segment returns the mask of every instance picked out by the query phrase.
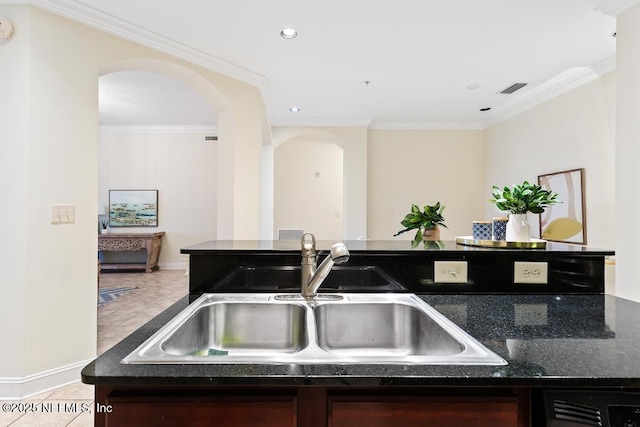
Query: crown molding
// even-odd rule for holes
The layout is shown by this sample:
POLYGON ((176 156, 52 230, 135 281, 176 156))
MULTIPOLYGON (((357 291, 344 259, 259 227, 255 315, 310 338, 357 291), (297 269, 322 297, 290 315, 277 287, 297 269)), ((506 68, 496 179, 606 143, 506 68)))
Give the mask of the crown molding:
POLYGON ((264 100, 267 111, 267 116, 271 119, 273 108, 265 77, 259 74, 216 57, 159 34, 139 27, 129 22, 80 3, 74 0, 0 0, 0 4, 6 3, 31 5, 119 37, 166 54, 189 62, 249 84, 258 87, 264 100))
POLYGON ((615 69, 616 61, 615 55, 591 67, 586 67, 574 70, 570 69, 551 79, 535 87, 509 102, 495 109, 494 113, 484 122, 484 127, 487 128, 513 117, 541 104, 597 79, 603 75, 615 69))
POLYGON ((594 9, 606 15, 617 16, 633 6, 640 3, 640 0, 606 0, 599 5, 594 9))
POLYGON ((119 134, 130 133, 145 133, 178 134, 206 134, 216 136, 218 135, 218 128, 210 126, 175 125, 99 125, 99 133, 115 133, 119 134))
POLYGON ((371 120, 344 120, 322 119, 299 119, 301 120, 293 119, 275 119, 271 121, 271 126, 290 127, 367 127, 371 124, 371 120))
POLYGON ((80 3, 74 0, 27 0, 26 3, 103 31, 172 56, 223 74, 254 86, 265 86, 266 79, 261 75, 209 54, 152 31, 141 28, 129 22, 80 3))
POLYGON ((484 129, 484 124, 481 122, 476 121, 472 122, 442 122, 438 123, 434 122, 415 122, 411 123, 403 122, 373 122, 368 128, 372 130, 475 130, 484 129))

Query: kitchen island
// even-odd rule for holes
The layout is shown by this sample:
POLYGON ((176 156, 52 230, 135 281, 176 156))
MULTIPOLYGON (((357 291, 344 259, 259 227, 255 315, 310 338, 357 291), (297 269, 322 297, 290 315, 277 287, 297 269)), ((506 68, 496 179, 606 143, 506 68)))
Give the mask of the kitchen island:
MULTIPOLYGON (((640 357, 640 304, 596 292, 555 293, 545 287, 540 293, 492 292, 480 293, 451 291, 445 286, 442 293, 414 291, 416 286, 437 286, 428 280, 421 284, 406 284, 388 267, 412 257, 422 267, 423 280, 433 273, 433 253, 401 251, 360 251, 352 249, 352 259, 357 266, 367 257, 393 257, 381 269, 406 291, 413 292, 506 361, 507 365, 494 366, 472 365, 444 366, 435 365, 351 364, 312 364, 306 365, 270 364, 136 365, 126 365, 119 362, 195 299, 198 291, 186 296, 86 367, 82 373, 83 382, 96 385, 96 403, 112 410, 96 413, 96 425, 105 425, 106 420, 120 426, 124 419, 139 424, 171 425, 171 420, 188 424, 197 420, 212 420, 211 425, 304 425, 308 426, 362 424, 384 425, 384 417, 391 416, 393 425, 421 425, 427 417, 440 425, 460 425, 472 419, 480 425, 540 426, 546 396, 562 390, 580 391, 579 404, 585 396, 598 396, 612 389, 620 399, 640 405, 640 357)), ((234 269, 260 266, 262 256, 272 265, 275 259, 288 259, 295 254, 257 247, 236 251, 226 248, 203 251, 202 255, 210 258, 223 257, 225 266, 233 259, 245 260, 234 269)), ((494 258, 519 256, 552 262, 553 257, 562 258, 582 267, 610 255, 610 251, 580 250, 567 252, 563 251, 492 253, 494 258)), ((469 253, 481 254, 486 263, 491 257, 485 252, 452 247, 447 251, 439 251, 439 257, 460 259, 462 253, 469 262, 469 277, 474 277, 473 266, 478 264, 469 253)), ((191 250, 191 262, 198 256, 200 249, 191 250)), ((216 286, 229 276, 221 274, 216 286)), ((506 265, 494 260, 491 265, 506 265)))

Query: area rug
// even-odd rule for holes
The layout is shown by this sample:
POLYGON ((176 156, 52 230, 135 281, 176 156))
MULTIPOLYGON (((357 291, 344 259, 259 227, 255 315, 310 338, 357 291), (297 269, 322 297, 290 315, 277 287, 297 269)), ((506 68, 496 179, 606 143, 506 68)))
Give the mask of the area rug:
POLYGON ((99 308, 103 307, 121 297, 128 294, 134 293, 137 287, 121 287, 119 288, 103 288, 99 289, 98 300, 98 306, 99 308))

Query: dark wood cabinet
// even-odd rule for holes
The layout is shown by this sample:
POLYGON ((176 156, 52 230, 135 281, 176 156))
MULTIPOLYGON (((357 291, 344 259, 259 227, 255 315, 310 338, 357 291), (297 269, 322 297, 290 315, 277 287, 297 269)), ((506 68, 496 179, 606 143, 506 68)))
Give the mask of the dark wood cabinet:
POLYGON ((296 427, 295 401, 291 400, 287 401, 275 401, 271 400, 259 401, 244 400, 234 401, 201 399, 186 401, 176 398, 163 398, 152 402, 133 399, 120 401, 114 400, 109 402, 119 410, 107 415, 107 425, 139 427, 140 426, 164 426, 171 427, 179 425, 190 426, 197 425, 223 427, 264 426, 269 427, 296 427))
POLYGON ((469 426, 482 427, 518 427, 518 404, 515 397, 509 398, 489 397, 485 398, 431 397, 413 398, 409 397, 383 398, 354 398, 331 399, 329 407, 329 427, 352 427, 358 425, 370 427, 422 427, 426 426, 449 427, 469 426))
POLYGON ((224 392, 219 390, 213 392, 186 390, 128 390, 126 391, 112 391, 103 398, 104 405, 108 410, 96 414, 95 425, 127 427, 152 426, 165 426, 170 427, 178 425, 190 426, 242 427, 247 426, 282 427, 297 427, 297 397, 292 394, 257 394, 248 390, 224 392))
POLYGON ((372 388, 285 387, 281 388, 248 387, 186 388, 116 388, 96 386, 96 402, 107 405, 109 411, 96 413, 96 426, 191 426, 242 427, 287 427, 349 427, 360 426, 375 427, 450 426, 529 427, 528 403, 529 397, 527 390, 495 389, 447 389, 412 387, 372 388))

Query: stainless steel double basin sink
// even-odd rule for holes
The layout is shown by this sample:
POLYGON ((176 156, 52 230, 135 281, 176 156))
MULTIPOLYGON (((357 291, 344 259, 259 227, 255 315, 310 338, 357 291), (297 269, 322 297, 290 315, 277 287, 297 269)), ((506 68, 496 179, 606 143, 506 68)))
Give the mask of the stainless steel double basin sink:
POLYGON ((480 343, 414 294, 379 293, 375 294, 320 294, 314 299, 306 299, 294 294, 206 294, 201 296, 125 358, 121 363, 144 364, 405 364, 458 365, 506 365, 505 361, 480 343))

